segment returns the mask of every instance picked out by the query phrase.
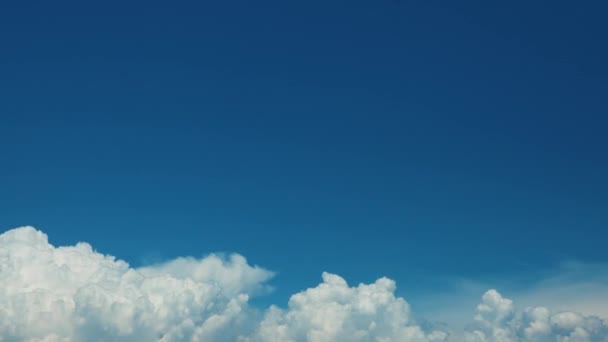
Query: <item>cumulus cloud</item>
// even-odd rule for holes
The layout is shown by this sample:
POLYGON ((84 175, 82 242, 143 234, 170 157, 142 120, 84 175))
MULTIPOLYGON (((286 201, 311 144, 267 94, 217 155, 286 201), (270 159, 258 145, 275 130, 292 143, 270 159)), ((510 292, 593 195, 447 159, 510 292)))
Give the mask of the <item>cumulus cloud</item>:
POLYGON ((57 248, 49 244, 46 235, 28 226, 12 230, 0 235, 0 341, 194 341, 236 338, 235 333, 247 330, 248 296, 261 288, 272 275, 269 271, 248 265, 243 257, 235 255, 226 260, 214 255, 201 260, 189 259, 178 259, 168 263, 139 269, 130 268, 126 262, 95 252, 87 243, 80 243, 75 246, 57 248))
MULTIPOLYGON (((438 325, 417 323, 406 300, 395 295, 396 283, 388 278, 381 278, 370 284, 350 285, 338 275, 323 272, 321 284, 293 295, 284 309, 274 305, 264 311, 248 306, 249 297, 269 292, 268 280, 274 276, 272 272, 250 264, 240 255, 223 256, 211 255, 201 259, 180 258, 147 267, 133 268, 125 262, 97 252, 87 243, 63 247, 53 247, 45 234, 31 227, 22 227, 0 234, 0 342, 27 341, 152 341, 173 342, 189 341, 290 342, 369 341, 382 342, 397 341, 430 342, 462 339, 438 325)), ((608 341, 608 327, 600 318, 569 312, 553 312, 543 307, 532 307, 517 313, 513 302, 491 289, 483 296, 464 338, 468 341, 540 341, 608 341)))
POLYGON ((439 330, 426 332, 412 320, 408 303, 402 298, 395 297, 395 282, 386 278, 378 279, 374 284, 362 284, 356 287, 349 287, 345 279, 333 274, 323 273, 323 282, 318 286, 293 295, 290 299, 288 309, 284 311, 276 307, 271 307, 261 323, 254 339, 256 341, 308 341, 315 342, 348 341, 443 341, 447 338, 447 333, 439 330))
POLYGON ((512 301, 504 297, 495 290, 489 290, 482 296, 482 302, 478 305, 474 319, 465 336, 467 342, 484 342, 488 341, 501 342, 521 341, 530 342, 548 342, 552 341, 565 342, 603 342, 608 341, 608 325, 598 317, 586 316, 573 312, 552 312, 544 307, 528 307, 523 312, 517 313, 512 301))
POLYGON ((86 243, 65 247, 53 247, 45 234, 31 227, 23 227, 0 234, 0 341, 296 341, 332 341, 339 340, 380 341, 407 340, 432 341, 441 339, 446 333, 432 332, 427 335, 411 318, 408 303, 394 295, 395 283, 383 277, 373 284, 349 287, 341 277, 325 273, 321 285, 292 296, 287 312, 273 306, 263 314, 250 308, 248 302, 249 296, 269 290, 266 282, 274 275, 270 271, 249 265, 243 256, 233 255, 226 259, 213 255, 202 259, 180 258, 161 264, 132 269, 126 262, 96 252, 86 243))

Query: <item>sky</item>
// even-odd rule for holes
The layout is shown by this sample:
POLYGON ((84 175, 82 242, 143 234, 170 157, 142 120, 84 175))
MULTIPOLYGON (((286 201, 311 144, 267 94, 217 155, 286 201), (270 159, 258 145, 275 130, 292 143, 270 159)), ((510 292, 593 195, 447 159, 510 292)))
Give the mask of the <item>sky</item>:
MULTIPOLYGON (((32 226, 47 235, 52 246, 73 246, 82 241, 91 244, 94 250, 128 262, 132 269, 143 270, 189 255, 201 262, 212 253, 226 262, 234 252, 245 257, 248 268, 257 265, 274 276, 254 278, 267 289, 249 302, 262 311, 271 304, 286 308, 292 295, 321 283, 323 271, 343 277, 352 286, 388 277, 397 284, 393 295, 405 298, 415 312, 449 321, 464 314, 472 318, 482 295, 491 287, 501 291, 482 299, 499 303, 500 292, 528 305, 562 306, 571 297, 572 305, 557 309, 608 315, 608 181, 608 85, 606 4, 601 2, 481 1, 239 1, 127 2, 24 1, 0 3, 0 231, 9 234, 14 227, 32 226), (581 286, 596 295, 580 305, 581 286)), ((28 242, 45 244, 25 233, 28 242)))

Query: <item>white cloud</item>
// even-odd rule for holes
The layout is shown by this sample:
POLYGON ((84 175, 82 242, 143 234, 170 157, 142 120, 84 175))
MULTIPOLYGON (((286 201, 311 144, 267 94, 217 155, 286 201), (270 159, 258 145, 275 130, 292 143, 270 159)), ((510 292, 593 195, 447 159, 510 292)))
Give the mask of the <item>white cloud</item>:
POLYGON ((138 269, 131 268, 125 262, 97 253, 87 243, 80 243, 75 246, 56 248, 49 244, 46 235, 30 227, 10 230, 0 236, 0 341, 42 340, 47 341, 125 341, 191 341, 233 337, 241 329, 247 329, 248 296, 261 288, 272 275, 269 271, 248 265, 243 257, 234 254, 227 261, 213 255, 201 260, 189 259, 178 259, 165 264, 138 269))
POLYGON ((349 287, 344 279, 334 274, 323 273, 323 282, 318 286, 293 295, 290 300, 288 310, 284 311, 272 306, 260 326, 253 340, 266 341, 307 341, 316 342, 349 341, 444 341, 448 335, 444 332, 437 330, 426 332, 412 320, 408 303, 402 298, 395 297, 394 292, 396 287, 394 281, 386 278, 379 279, 373 284, 361 284, 356 287, 349 287))
MULTIPOLYGON (((65 247, 55 247, 49 244, 45 234, 30 227, 23 227, 0 234, 0 342, 25 341, 236 341, 246 342, 287 341, 323 342, 328 341, 429 341, 461 340, 459 331, 451 334, 431 324, 418 324, 411 312, 409 304, 402 298, 395 296, 395 282, 383 277, 373 283, 351 286, 338 275, 323 273, 323 281, 318 285, 293 295, 285 309, 273 306, 263 312, 247 306, 250 296, 265 293, 270 289, 266 282, 274 276, 272 272, 250 264, 240 255, 225 257, 211 255, 202 259, 180 258, 165 263, 134 269, 123 261, 96 252, 86 243, 65 247)), ((471 325, 465 333, 468 341, 608 341, 608 329, 605 322, 595 317, 569 312, 554 312, 542 307, 532 307, 518 313, 512 301, 491 290, 484 295, 471 325)))
POLYGON ((585 263, 570 260, 559 264, 553 267, 540 270, 536 270, 532 273, 524 271, 518 273, 504 274, 475 279, 449 278, 443 278, 442 283, 447 285, 443 291, 420 294, 412 302, 418 314, 448 323, 452 333, 450 338, 455 341, 463 341, 465 328, 475 314, 475 309, 480 297, 488 288, 499 287, 504 291, 509 293, 509 297, 520 310, 527 307, 542 306, 546 308, 550 308, 552 313, 567 312, 583 313, 587 316, 596 316, 604 320, 608 320, 608 264, 596 263, 585 263))
POLYGON ((573 312, 552 312, 544 307, 528 307, 523 312, 517 313, 512 301, 505 298, 495 290, 489 290, 482 296, 482 301, 478 306, 474 320, 465 335, 467 342, 483 342, 487 341, 500 342, 520 341, 533 342, 548 342, 552 341, 565 342, 603 342, 608 341, 608 325, 596 316, 586 316, 573 312))

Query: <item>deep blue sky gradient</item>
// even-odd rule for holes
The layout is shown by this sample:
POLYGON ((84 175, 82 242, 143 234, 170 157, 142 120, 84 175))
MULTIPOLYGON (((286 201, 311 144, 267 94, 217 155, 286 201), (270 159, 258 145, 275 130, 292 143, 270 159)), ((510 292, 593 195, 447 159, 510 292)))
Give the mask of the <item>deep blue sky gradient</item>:
POLYGON ((317 282, 322 271, 336 272, 354 283, 385 275, 395 279, 405 295, 444 288, 444 278, 534 272, 568 259, 608 262, 608 81, 607 6, 601 2, 509 1, 494 5, 485 1, 238 1, 134 2, 7 1, 0 3, 0 230, 31 224, 46 232, 58 245, 87 240, 97 249, 138 265, 184 255, 202 256, 214 251, 239 252, 255 263, 278 272, 276 297, 285 302, 288 294, 317 282))

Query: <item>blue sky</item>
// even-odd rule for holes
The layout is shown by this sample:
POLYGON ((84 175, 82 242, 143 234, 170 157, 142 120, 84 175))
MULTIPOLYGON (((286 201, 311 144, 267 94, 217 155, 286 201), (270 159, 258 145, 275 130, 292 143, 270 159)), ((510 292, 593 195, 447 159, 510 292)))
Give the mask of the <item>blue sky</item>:
POLYGON ((318 283, 322 271, 336 272, 354 284, 388 276, 399 284, 397 293, 411 300, 452 289, 451 279, 493 280, 492 287, 508 286, 515 279, 532 279, 571 260, 593 264, 607 263, 608 191, 608 122, 605 3, 513 1, 496 4, 480 1, 437 2, 421 1, 312 1, 153 2, 3 2, 0 6, 0 230, 31 224, 45 232, 54 245, 69 245, 86 240, 98 250, 139 266, 187 255, 202 257, 212 252, 241 253, 250 261, 278 273, 271 283, 277 290, 259 301, 286 304, 290 294, 318 283))

